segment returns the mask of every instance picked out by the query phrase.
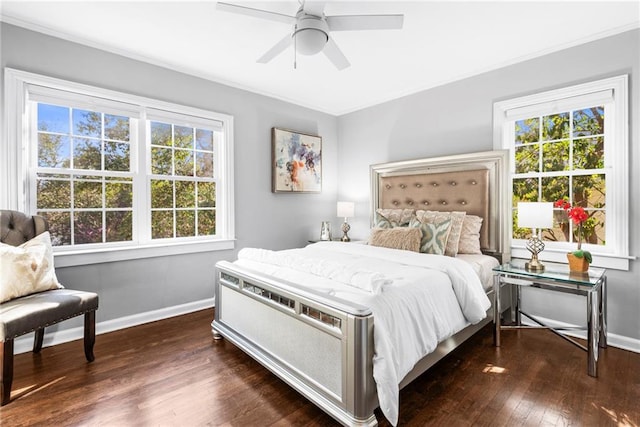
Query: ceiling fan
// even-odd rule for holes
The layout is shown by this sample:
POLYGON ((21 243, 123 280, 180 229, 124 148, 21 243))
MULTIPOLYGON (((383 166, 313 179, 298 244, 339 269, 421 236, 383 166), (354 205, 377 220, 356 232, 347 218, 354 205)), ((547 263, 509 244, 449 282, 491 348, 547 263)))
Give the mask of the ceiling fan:
POLYGON ((375 15, 347 15, 325 16, 324 11, 325 1, 302 2, 295 16, 221 2, 217 2, 217 8, 221 10, 289 24, 293 26, 292 32, 288 34, 257 60, 258 63, 267 63, 285 50, 294 43, 294 52, 306 55, 312 55, 323 52, 339 71, 348 67, 350 63, 329 34, 334 31, 373 30, 401 29, 403 25, 403 15, 399 14, 375 15))

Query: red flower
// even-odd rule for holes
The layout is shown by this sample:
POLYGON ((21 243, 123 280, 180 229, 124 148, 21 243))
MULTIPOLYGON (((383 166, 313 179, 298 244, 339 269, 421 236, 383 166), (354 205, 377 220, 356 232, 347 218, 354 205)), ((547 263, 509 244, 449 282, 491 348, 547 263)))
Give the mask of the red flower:
POLYGON ((561 208, 567 212, 567 216, 572 220, 577 227, 578 243, 578 251, 572 252, 577 256, 581 257, 585 255, 590 263, 591 261, 591 254, 587 251, 582 251, 581 247, 583 236, 583 229, 582 224, 588 219, 588 215, 583 208, 579 206, 574 207, 573 208, 569 202, 563 199, 559 199, 554 203, 554 207, 561 208))
POLYGON ((573 208, 569 202, 563 199, 559 199, 554 203, 554 207, 564 209, 567 213, 568 217, 577 225, 581 224, 588 219, 588 215, 583 208, 579 206, 574 207, 573 208))
POLYGON ((569 218, 573 220, 574 224, 579 225, 588 219, 588 215, 587 214, 582 207, 572 207, 567 213, 569 218))

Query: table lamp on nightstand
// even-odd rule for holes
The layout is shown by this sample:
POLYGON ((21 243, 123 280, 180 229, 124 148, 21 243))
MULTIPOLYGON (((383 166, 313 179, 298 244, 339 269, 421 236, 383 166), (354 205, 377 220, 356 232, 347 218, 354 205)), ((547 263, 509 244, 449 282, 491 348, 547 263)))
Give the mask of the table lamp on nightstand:
POLYGON ((526 248, 532 254, 530 261, 525 263, 525 269, 534 272, 543 272, 545 269, 544 265, 538 260, 538 254, 542 252, 545 246, 538 234, 540 228, 553 228, 553 203, 541 202, 530 202, 526 203, 520 202, 518 205, 518 227, 523 228, 532 228, 532 236, 526 244, 526 248))
POLYGON ((341 241, 345 242, 349 242, 350 240, 347 233, 351 229, 347 222, 347 218, 354 216, 354 202, 337 202, 337 217, 344 217, 344 222, 342 225, 343 237, 342 235, 341 241))

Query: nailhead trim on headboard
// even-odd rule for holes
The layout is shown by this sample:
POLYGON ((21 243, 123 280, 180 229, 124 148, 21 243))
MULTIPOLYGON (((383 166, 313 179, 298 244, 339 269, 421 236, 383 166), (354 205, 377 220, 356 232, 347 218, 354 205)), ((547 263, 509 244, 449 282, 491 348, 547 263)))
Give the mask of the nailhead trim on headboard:
MULTIPOLYGON (((464 211, 472 215, 488 218, 489 212, 489 171, 485 169, 450 172, 429 173, 414 175, 380 177, 379 208, 410 209, 420 209, 440 211, 464 211)), ((488 247, 488 228, 483 221, 483 228, 481 232, 481 247, 488 247)))

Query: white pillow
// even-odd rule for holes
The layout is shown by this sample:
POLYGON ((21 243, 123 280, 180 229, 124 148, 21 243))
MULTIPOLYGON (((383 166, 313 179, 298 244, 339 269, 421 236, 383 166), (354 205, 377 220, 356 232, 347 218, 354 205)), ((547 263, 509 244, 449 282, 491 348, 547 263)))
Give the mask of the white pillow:
POLYGON ((38 235, 29 241, 17 247, 0 242, 0 303, 23 296, 48 290, 63 288, 59 283, 55 274, 50 235, 48 231, 38 235))

